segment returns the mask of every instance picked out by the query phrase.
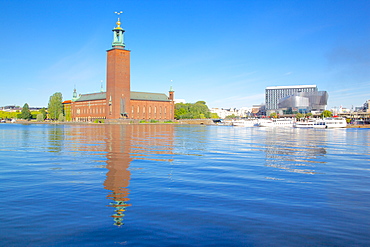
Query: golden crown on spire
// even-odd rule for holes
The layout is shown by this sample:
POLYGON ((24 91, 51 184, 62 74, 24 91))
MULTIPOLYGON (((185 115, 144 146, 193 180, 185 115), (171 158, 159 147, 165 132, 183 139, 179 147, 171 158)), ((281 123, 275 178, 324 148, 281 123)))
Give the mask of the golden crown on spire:
MULTIPOLYGON (((120 19, 118 16, 118 21, 116 23, 117 26, 116 29, 121 29, 120 25, 121 25, 120 19)), ((120 14, 124 13, 121 11, 119 12, 113 12, 116 14, 119 16, 120 16, 120 14)))

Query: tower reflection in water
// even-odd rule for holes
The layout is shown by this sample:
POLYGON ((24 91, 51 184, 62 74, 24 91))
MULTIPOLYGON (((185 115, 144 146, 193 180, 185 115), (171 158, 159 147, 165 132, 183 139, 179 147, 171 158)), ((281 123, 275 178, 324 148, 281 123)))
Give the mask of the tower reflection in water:
POLYGON ((147 160, 165 162, 170 162, 173 160, 168 158, 168 153, 172 157, 173 152, 174 126, 171 124, 134 124, 130 125, 112 124, 106 124, 104 125, 81 125, 75 126, 68 131, 68 135, 74 141, 70 144, 72 149, 87 153, 90 155, 99 155, 104 154, 106 164, 105 168, 107 168, 106 178, 103 184, 104 188, 110 192, 106 197, 111 200, 108 206, 114 208, 114 213, 111 215, 114 220, 114 225, 120 226, 124 224, 123 222, 126 209, 131 205, 129 202, 131 172, 129 168, 132 160, 147 160))
POLYGON ((166 154, 172 154, 174 126, 163 124, 137 124, 133 125, 104 125, 107 158, 106 167, 108 170, 104 184, 104 188, 112 192, 106 197, 113 201, 108 205, 114 208, 114 213, 112 216, 114 220, 114 225, 120 226, 124 224, 123 221, 127 207, 131 206, 129 197, 130 191, 129 186, 131 175, 129 167, 133 159, 145 159, 165 161, 172 161, 168 159, 159 159, 157 155, 166 154))
POLYGON ((106 167, 108 170, 104 184, 105 189, 112 191, 107 197, 113 201, 109 206, 114 207, 115 212, 112 216, 115 222, 114 224, 119 226, 123 224, 124 213, 127 207, 132 205, 127 203, 129 200, 129 187, 128 189, 131 174, 128 168, 132 160, 130 156, 132 130, 131 126, 113 125, 106 125, 105 131, 106 135, 106 141, 107 163, 106 167))

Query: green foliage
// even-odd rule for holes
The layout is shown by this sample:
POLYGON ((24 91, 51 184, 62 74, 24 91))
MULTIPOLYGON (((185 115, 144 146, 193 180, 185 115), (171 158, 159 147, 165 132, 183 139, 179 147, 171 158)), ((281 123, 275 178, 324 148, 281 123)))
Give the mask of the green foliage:
POLYGON ((57 92, 50 96, 48 107, 49 118, 52 119, 56 120, 60 115, 63 111, 62 98, 62 94, 59 92, 57 92))
POLYGON ((238 117, 234 114, 230 115, 229 115, 224 118, 228 119, 232 119, 238 117))
POLYGON ((215 119, 219 119, 220 118, 217 113, 211 113, 210 116, 210 118, 215 119))
POLYGON ((144 120, 140 120, 139 123, 150 123, 148 121, 144 120))
POLYGON ((332 112, 328 111, 329 110, 324 110, 321 114, 320 116, 323 118, 330 117, 332 117, 332 112))
POLYGON ((195 103, 185 103, 187 104, 181 103, 177 103, 175 106, 175 119, 195 119, 210 118, 211 114, 207 106, 205 101, 198 101, 195 103))
POLYGON ((104 119, 96 119, 95 118, 94 123, 104 123, 104 119))
POLYGON ((63 122, 65 119, 63 113, 60 113, 58 117, 58 121, 63 122))
POLYGON ((169 120, 165 121, 163 122, 165 123, 173 123, 173 121, 169 120))
POLYGON ((308 117, 312 117, 314 115, 310 112, 305 115, 308 117))
POLYGON ((25 103, 22 109, 20 116, 23 119, 30 120, 32 117, 31 111, 29 109, 29 105, 26 103, 25 103))
POLYGON ((43 115, 44 114, 41 113, 37 114, 36 121, 39 122, 43 122, 44 120, 43 115))
POLYGON ((151 122, 149 123, 157 123, 159 122, 153 119, 149 121, 151 122))
POLYGON ((277 118, 277 113, 274 112, 270 114, 270 117, 273 118, 277 118))
POLYGON ((43 119, 45 120, 47 116, 47 113, 45 108, 42 108, 42 110, 41 108, 39 112, 43 115, 43 119))
POLYGON ((296 115, 296 119, 300 119, 304 117, 304 115, 300 113, 297 113, 296 115))
POLYGON ((19 118, 16 116, 20 113, 18 112, 12 112, 0 111, 0 119, 10 119, 19 118))

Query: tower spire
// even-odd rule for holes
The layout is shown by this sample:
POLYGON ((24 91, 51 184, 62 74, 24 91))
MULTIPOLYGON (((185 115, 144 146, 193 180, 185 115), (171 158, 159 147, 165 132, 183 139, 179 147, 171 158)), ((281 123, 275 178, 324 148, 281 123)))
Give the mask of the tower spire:
POLYGON ((74 88, 72 101, 76 101, 77 100, 77 96, 76 85, 74 85, 74 88))
POLYGON ((118 15, 118 19, 116 23, 117 26, 112 30, 113 32, 113 38, 112 47, 125 48, 124 39, 124 34, 125 30, 120 26, 121 24, 119 16, 124 12, 120 11, 120 12, 116 12, 114 13, 118 15))

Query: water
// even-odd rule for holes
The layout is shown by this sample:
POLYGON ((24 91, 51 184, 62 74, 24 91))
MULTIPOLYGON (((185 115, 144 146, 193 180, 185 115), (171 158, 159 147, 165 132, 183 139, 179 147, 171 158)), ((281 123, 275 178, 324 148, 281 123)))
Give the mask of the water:
POLYGON ((327 130, 280 128, 239 128, 223 126, 184 126, 148 124, 136 125, 38 125, 0 124, 0 246, 351 246, 370 246, 370 129, 339 129, 327 130))

